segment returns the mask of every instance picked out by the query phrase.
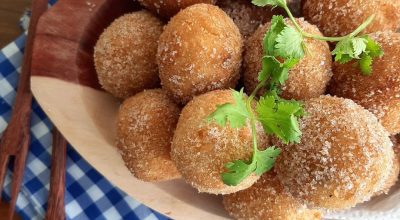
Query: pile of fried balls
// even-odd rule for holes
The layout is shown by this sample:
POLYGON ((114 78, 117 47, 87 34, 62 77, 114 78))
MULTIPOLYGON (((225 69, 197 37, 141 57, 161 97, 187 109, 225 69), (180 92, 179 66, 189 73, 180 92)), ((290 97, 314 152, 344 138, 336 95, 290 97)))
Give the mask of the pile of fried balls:
POLYGON ((400 32, 400 1, 374 0, 314 0, 290 1, 294 8, 298 23, 307 32, 323 36, 342 36, 350 33, 372 14, 377 15, 371 25, 363 32, 379 43, 385 54, 373 61, 371 76, 364 76, 353 63, 341 64, 334 62, 327 42, 306 38, 308 53, 289 73, 289 78, 281 88, 283 98, 301 100, 307 113, 299 122, 302 133, 300 144, 283 144, 278 140, 265 134, 262 126, 257 124, 258 146, 278 146, 282 151, 273 169, 261 176, 251 175, 236 186, 224 185, 220 174, 226 171, 225 164, 235 160, 247 160, 253 153, 250 125, 239 128, 224 127, 204 120, 221 104, 234 102, 230 88, 244 88, 247 94, 251 93, 258 83, 257 75, 261 71, 263 51, 262 43, 264 35, 269 28, 272 15, 286 15, 282 10, 252 5, 250 0, 138 0, 143 9, 126 14, 113 21, 99 37, 94 49, 94 62, 99 82, 104 90, 123 101, 117 117, 117 147, 127 167, 136 178, 149 182, 164 181, 181 178, 202 193, 222 194, 224 207, 234 219, 290 220, 321 219, 325 210, 339 210, 348 209, 389 191, 396 182, 399 174, 400 92, 400 32))

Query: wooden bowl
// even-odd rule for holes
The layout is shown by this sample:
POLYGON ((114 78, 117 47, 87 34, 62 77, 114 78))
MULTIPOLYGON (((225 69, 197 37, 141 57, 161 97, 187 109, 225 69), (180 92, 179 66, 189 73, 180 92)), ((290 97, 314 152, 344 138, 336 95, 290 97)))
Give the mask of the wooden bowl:
POLYGON ((116 18, 125 13, 139 9, 138 5, 132 0, 61 0, 42 16, 38 25, 33 52, 31 85, 36 99, 55 125, 76 150, 95 168, 104 176, 116 186, 134 198, 148 206, 174 219, 226 219, 227 215, 222 206, 220 197, 204 194, 200 194, 182 180, 170 181, 156 184, 139 181, 131 175, 114 145, 115 139, 115 118, 120 102, 107 93, 101 90, 97 80, 93 62, 93 48, 101 32, 116 18))
MULTIPOLYGON (((85 159, 104 176, 116 186, 134 198, 153 209, 174 219, 227 219, 228 217, 222 206, 221 197, 205 194, 200 194, 182 180, 177 180, 154 184, 140 181, 131 175, 114 145, 115 139, 115 120, 120 101, 100 89, 93 64, 93 48, 101 32, 116 18, 125 13, 140 9, 135 0, 59 0, 57 4, 45 13, 39 21, 33 50, 31 83, 34 96, 55 125, 78 152, 85 159)), ((392 211, 400 208, 400 187, 396 186, 390 195, 379 197, 354 209, 338 213, 330 213, 326 217, 330 219, 348 218, 350 216, 357 216, 357 219, 400 219, 399 212, 392 211)))

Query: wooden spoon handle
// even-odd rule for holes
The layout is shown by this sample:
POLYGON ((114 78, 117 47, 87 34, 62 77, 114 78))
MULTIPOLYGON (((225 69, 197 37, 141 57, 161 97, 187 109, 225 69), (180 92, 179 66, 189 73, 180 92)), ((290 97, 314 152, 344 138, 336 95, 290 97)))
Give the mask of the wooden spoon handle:
POLYGON ((47 208, 46 217, 47 220, 55 220, 53 219, 61 220, 65 219, 64 195, 65 191, 65 183, 66 161, 66 152, 67 142, 59 131, 54 126, 53 133, 52 156, 51 167, 51 171, 50 188, 47 208))

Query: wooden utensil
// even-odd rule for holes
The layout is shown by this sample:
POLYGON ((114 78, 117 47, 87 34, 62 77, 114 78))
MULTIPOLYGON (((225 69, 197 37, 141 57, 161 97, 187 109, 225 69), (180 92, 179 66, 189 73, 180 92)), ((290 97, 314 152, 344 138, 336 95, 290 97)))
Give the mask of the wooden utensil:
POLYGON ((32 5, 32 13, 28 35, 26 43, 24 59, 22 70, 19 80, 18 89, 11 119, 8 126, 4 132, 0 144, 0 189, 2 189, 3 184, 8 162, 11 156, 15 156, 11 192, 11 197, 10 206, 7 219, 12 219, 15 211, 15 206, 22 180, 24 171, 26 158, 29 146, 30 134, 30 118, 32 98, 30 87, 32 48, 34 40, 35 32, 39 17, 47 10, 47 0, 33 0, 32 5))
POLYGON ((52 154, 51 169, 50 188, 48 200, 46 215, 46 220, 55 220, 53 219, 61 220, 65 219, 64 197, 65 189, 66 155, 66 150, 67 142, 60 132, 54 126, 53 133, 52 154))

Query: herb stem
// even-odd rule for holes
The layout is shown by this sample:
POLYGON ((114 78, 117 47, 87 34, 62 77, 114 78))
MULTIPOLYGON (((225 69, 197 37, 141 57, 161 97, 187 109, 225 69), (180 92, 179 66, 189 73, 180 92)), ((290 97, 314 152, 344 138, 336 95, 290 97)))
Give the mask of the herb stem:
POLYGON ((338 37, 326 37, 317 35, 304 32, 302 33, 304 37, 309 38, 310 38, 323 41, 336 42, 341 41, 350 37, 347 35, 348 36, 338 37))
POLYGON ((265 86, 268 79, 266 79, 262 81, 258 83, 258 84, 254 90, 252 92, 249 98, 249 99, 253 100, 256 95, 257 95, 258 91, 264 87, 265 86))
POLYGON ((256 155, 258 150, 257 137, 256 122, 256 118, 254 114, 253 109, 251 105, 253 100, 257 94, 259 90, 265 86, 267 81, 267 79, 265 79, 258 83, 258 84, 254 90, 252 92, 247 101, 247 102, 246 106, 249 113, 249 117, 251 126, 252 139, 253 145, 253 150, 254 152, 252 158, 252 164, 256 159, 256 155))
POLYGON ((284 8, 284 9, 288 15, 289 19, 290 19, 297 30, 304 36, 306 36, 304 35, 309 33, 304 32, 302 28, 300 27, 295 18, 286 4, 285 4, 283 8, 284 8))
POLYGON ((311 38, 319 40, 326 41, 334 42, 343 40, 349 38, 351 38, 357 35, 361 32, 372 22, 375 17, 375 15, 371 15, 369 18, 356 29, 351 33, 345 36, 339 37, 326 37, 312 34, 304 32, 300 32, 302 33, 304 37, 311 38))
MULTIPOLYGON (((257 139, 256 122, 255 116, 251 105, 252 101, 254 96, 250 96, 247 101, 247 102, 246 106, 249 113, 250 118, 249 116, 251 128, 252 137, 253 147, 252 163, 254 163, 256 160, 256 156, 258 149, 257 139)), ((253 92, 254 93, 255 89, 253 92)))
POLYGON ((345 36, 339 37, 326 37, 308 33, 303 30, 297 22, 287 5, 283 5, 285 6, 283 7, 287 14, 289 18, 299 33, 300 33, 305 37, 324 41, 335 42, 341 41, 348 38, 351 38, 357 35, 361 32, 372 22, 375 17, 375 14, 372 15, 363 23, 356 29, 351 33, 345 36))
POLYGON ((375 14, 374 14, 370 16, 369 16, 367 20, 363 23, 355 30, 350 34, 347 36, 352 37, 353 37, 357 35, 361 32, 374 20, 375 16, 375 14))

